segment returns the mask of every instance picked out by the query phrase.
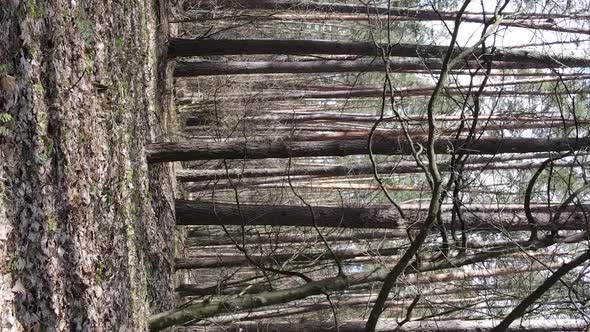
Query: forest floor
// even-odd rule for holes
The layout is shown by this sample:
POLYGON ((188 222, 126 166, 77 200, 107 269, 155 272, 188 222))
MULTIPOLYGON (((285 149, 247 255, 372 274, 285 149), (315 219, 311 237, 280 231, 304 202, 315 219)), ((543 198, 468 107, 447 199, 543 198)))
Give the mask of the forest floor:
POLYGON ((0 331, 145 331, 148 314, 171 308, 174 302, 172 268, 175 243, 173 236, 174 219, 172 207, 175 188, 173 165, 147 166, 144 150, 145 143, 166 139, 175 124, 171 100, 170 66, 166 64, 167 1, 140 1, 120 0, 90 1, 63 0, 45 1, 23 0, 3 0, 0 9, 0 166, 0 331))

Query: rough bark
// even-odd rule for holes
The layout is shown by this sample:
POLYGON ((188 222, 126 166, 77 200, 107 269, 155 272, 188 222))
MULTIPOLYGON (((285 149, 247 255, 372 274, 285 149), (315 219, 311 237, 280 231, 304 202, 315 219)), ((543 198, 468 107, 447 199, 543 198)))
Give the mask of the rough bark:
MULTIPOLYGON (((177 225, 250 225, 299 226, 313 226, 308 207, 303 206, 243 205, 238 206, 233 204, 217 203, 213 204, 187 200, 176 200, 177 225)), ((388 229, 405 228, 411 224, 415 227, 419 227, 424 220, 425 208, 414 208, 402 207, 407 215, 407 220, 401 219, 395 209, 370 207, 363 208, 339 207, 313 207, 317 227, 360 228, 381 228, 388 229)), ((498 208, 481 209, 465 207, 463 212, 467 229, 474 230, 528 230, 528 223, 525 213, 520 206, 511 209, 508 205, 498 208)), ((558 226, 561 229, 585 229, 587 225, 583 212, 574 212, 563 215, 558 226)), ((551 229, 549 211, 546 206, 540 205, 533 208, 539 224, 539 229, 551 229)), ((445 217, 448 212, 448 207, 444 207, 445 217)), ((559 207, 553 207, 549 210, 553 212, 559 207)), ((583 206, 587 214, 588 206, 583 206)))
MULTIPOLYGON (((373 42, 350 42, 315 40, 279 40, 249 39, 232 40, 194 39, 170 38, 168 56, 175 57, 221 55, 247 55, 260 54, 299 55, 318 54, 375 56, 381 54, 373 42)), ((534 63, 553 66, 557 64, 572 67, 585 67, 590 66, 590 59, 577 57, 557 57, 532 51, 510 51, 512 50, 496 49, 475 50, 467 60, 486 59, 497 61, 534 63)), ((447 53, 447 46, 405 44, 395 44, 388 48, 391 56, 400 57, 441 58, 447 53)), ((451 56, 455 57, 461 52, 455 51, 451 56)), ((384 49, 387 45, 381 45, 384 49)))
MULTIPOLYGON (((223 159, 255 159, 323 156, 342 156, 368 154, 367 140, 332 140, 330 141, 283 142, 269 142, 259 141, 223 143, 213 142, 206 143, 189 141, 152 143, 146 147, 147 158, 149 163, 177 161, 223 159)), ((519 153, 578 150, 590 147, 590 137, 576 139, 572 138, 549 139, 535 138, 481 138, 475 141, 468 141, 461 139, 440 139, 434 142, 434 148, 437 154, 465 153, 478 154, 519 153)), ((374 154, 393 155, 411 155, 411 147, 404 137, 395 137, 378 138, 373 141, 372 150, 374 154)), ((414 137, 413 142, 425 146, 427 140, 423 137, 414 137)))

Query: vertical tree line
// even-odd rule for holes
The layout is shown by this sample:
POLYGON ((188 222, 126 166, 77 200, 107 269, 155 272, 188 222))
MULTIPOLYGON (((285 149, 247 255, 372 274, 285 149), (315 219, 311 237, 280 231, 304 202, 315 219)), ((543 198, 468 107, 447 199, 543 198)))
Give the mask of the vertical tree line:
POLYGON ((468 1, 423 7, 408 1, 381 3, 257 0, 224 0, 216 1, 186 1, 178 18, 179 37, 170 37, 168 55, 175 68, 177 102, 181 127, 177 140, 156 142, 145 147, 148 163, 182 162, 175 175, 184 197, 174 202, 179 233, 185 235, 183 254, 175 259, 181 301, 175 309, 152 315, 148 324, 153 332, 181 324, 200 331, 371 331, 582 330, 587 324, 589 239, 588 124, 588 56, 570 45, 585 42, 590 4, 583 1, 563 1, 541 8, 526 2, 508 1, 480 4, 468 1), (546 35, 521 41, 523 33, 546 35))

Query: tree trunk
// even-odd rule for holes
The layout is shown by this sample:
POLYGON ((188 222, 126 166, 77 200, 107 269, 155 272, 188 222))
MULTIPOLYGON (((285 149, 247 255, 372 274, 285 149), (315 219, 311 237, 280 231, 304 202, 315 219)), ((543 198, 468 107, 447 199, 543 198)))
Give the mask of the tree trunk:
MULTIPOLYGON (((220 55, 247 55, 262 54, 299 55, 318 54, 375 56, 381 54, 373 42, 350 42, 315 40, 279 40, 245 39, 232 40, 192 39, 170 38, 168 56, 173 57, 182 57, 220 55)), ((556 64, 572 67, 590 67, 590 59, 577 57, 557 57, 532 51, 515 51, 499 49, 487 49, 482 52, 479 48, 466 60, 478 60, 489 59, 493 61, 523 62, 554 66, 556 64)), ((400 57, 441 58, 447 53, 447 46, 405 44, 396 44, 389 48, 391 56, 400 57)), ((456 56, 460 53, 456 51, 452 56, 456 56)))
MULTIPOLYGON (((340 183, 323 183, 319 181, 309 182, 313 179, 301 179, 291 178, 292 183, 290 185, 286 177, 280 177, 271 181, 264 179, 253 179, 233 181, 231 182, 224 180, 213 183, 190 184, 185 186, 187 192, 196 192, 212 190, 218 191, 225 190, 241 189, 264 190, 273 190, 279 188, 288 189, 292 188, 305 190, 306 189, 317 191, 324 190, 338 190, 361 191, 377 191, 382 188, 376 183, 351 183, 345 179, 340 183)), ((384 188, 389 191, 410 192, 428 192, 429 190, 425 184, 421 186, 385 185, 384 188)), ((467 188, 463 192, 482 193, 484 191, 467 188)), ((371 178, 369 181, 375 180, 371 178)))
MULTIPOLYGON (((331 141, 282 142, 265 142, 261 141, 221 143, 213 142, 207 143, 186 141, 182 142, 166 142, 149 144, 146 148, 147 158, 150 163, 176 161, 223 159, 252 159, 330 156, 365 155, 369 153, 367 140, 351 140, 343 141, 333 140, 331 141)), ((481 138, 475 141, 470 141, 451 139, 440 139, 434 142, 436 153, 441 154, 462 153, 481 154, 516 153, 578 150, 590 147, 590 137, 576 139, 572 138, 546 139, 536 138, 481 138)), ((388 137, 373 140, 372 149, 373 154, 394 155, 411 155, 411 147, 404 137, 388 137)), ((414 137, 414 144, 426 145, 426 137, 414 137)))
MULTIPOLYGON (((298 110, 289 114, 267 114, 252 116, 247 116, 240 118, 240 121, 258 123, 271 122, 296 123, 300 123, 322 121, 330 121, 364 123, 368 123, 372 124, 380 119, 376 116, 340 113, 323 113, 319 112, 311 114, 298 114, 298 110)), ((495 116, 481 115, 480 120, 488 120, 491 122, 508 122, 516 126, 520 124, 524 125, 531 122, 544 123, 550 125, 556 123, 571 125, 573 121, 556 117, 524 116, 495 116)), ((202 115, 189 115, 185 117, 185 124, 188 126, 196 126, 206 124, 211 124, 211 120, 202 115)), ((447 116, 445 117, 436 117, 436 121, 445 122, 458 122, 462 121, 469 122, 475 120, 472 118, 461 118, 457 116, 447 116)), ((406 116, 401 119, 408 121, 424 122, 427 118, 416 116, 406 116)), ((400 123, 399 117, 389 116, 380 120, 384 123, 400 123)), ((578 120, 578 124, 588 124, 590 121, 578 120)), ((361 138, 369 137, 367 134, 361 138)))
MULTIPOLYGON (((227 171, 219 170, 195 170, 187 169, 177 171, 176 175, 179 182, 191 182, 210 181, 227 179, 228 176, 236 181, 240 179, 264 177, 269 177, 282 176, 284 180, 288 174, 285 168, 273 168, 259 169, 231 169, 227 171)), ((345 165, 341 166, 309 167, 293 167, 288 172, 290 176, 309 175, 320 177, 351 176, 358 175, 370 175, 374 172, 372 165, 345 165)), ((462 169, 465 171, 472 171, 514 169, 536 169, 543 163, 539 161, 525 161, 516 163, 479 163, 471 164, 467 163, 462 169)), ((421 173, 424 171, 413 163, 387 163, 385 164, 379 164, 377 168, 379 174, 387 175, 392 174, 402 174, 421 173)), ((588 166, 588 163, 566 162, 556 162, 553 167, 577 167, 588 166)), ((439 164, 440 170, 446 172, 451 170, 450 164, 447 162, 439 164)))
MULTIPOLYGON (((304 305, 297 305, 289 307, 282 307, 217 317, 210 322, 205 323, 206 326, 234 323, 237 321, 252 321, 296 315, 327 310, 331 310, 331 304, 323 302, 304 305)), ((462 307, 472 310, 493 309, 510 309, 509 305, 498 303, 499 301, 510 302, 513 298, 502 297, 488 298, 484 298, 450 299, 442 301, 430 300, 426 303, 419 303, 414 307, 431 309, 435 306, 441 313, 445 310, 462 307)), ((374 296, 368 296, 342 300, 334 301, 334 307, 340 310, 350 308, 361 306, 366 306, 374 302, 374 296)), ((401 301, 388 301, 388 311, 402 313, 408 305, 408 301, 401 301)), ((545 302, 544 305, 566 305, 572 302, 565 300, 556 300, 545 302)), ((436 319, 446 318, 443 314, 436 319)), ((445 320, 453 320, 451 317, 445 320)))
MULTIPOLYGON (((222 0, 220 1, 187 1, 184 5, 184 10, 198 9, 201 10, 224 10, 228 9, 251 10, 292 11, 317 12, 347 14, 366 14, 402 17, 409 17, 419 20, 455 20, 457 15, 457 11, 451 11, 409 8, 392 6, 391 8, 381 6, 315 2, 293 1, 253 0, 222 0)), ((551 14, 541 13, 527 13, 514 12, 501 14, 507 19, 516 20, 526 20, 555 18, 582 19, 586 19, 590 17, 586 15, 551 14)), ((466 22, 483 23, 482 12, 465 12, 461 19, 462 22, 466 22)), ((494 13, 488 12, 487 15, 491 16, 494 13)))
MULTIPOLYGON (((240 205, 217 203, 213 204, 187 200, 176 200, 177 225, 249 225, 298 226, 313 227, 309 209, 305 206, 269 205, 240 205)), ((419 227, 423 221, 427 207, 418 208, 415 206, 411 208, 402 206, 407 216, 407 220, 402 220, 395 209, 389 208, 313 207, 317 227, 358 228, 377 228, 390 229, 405 228, 411 224, 415 227, 419 227)), ((470 230, 529 230, 528 222, 521 206, 516 206, 512 209, 505 205, 500 209, 494 207, 482 209, 468 206, 464 208, 465 227, 470 230)), ((584 211, 573 213, 562 218, 559 225, 560 229, 582 230, 587 228, 584 211)), ((539 229, 551 229, 549 211, 555 211, 558 207, 553 207, 549 210, 545 205, 533 207, 536 213, 539 229)), ((444 207, 446 214, 451 207, 444 207)), ((583 206, 586 212, 587 206, 583 206)))
MULTIPOLYGON (((222 327, 213 327, 199 330, 205 332, 218 332, 222 331, 233 332, 335 332, 360 332, 367 331, 365 327, 365 321, 354 321, 342 322, 337 328, 330 322, 281 323, 277 322, 244 322, 222 327)), ((398 329, 397 321, 392 319, 383 319, 378 323, 376 331, 425 332, 433 331, 446 332, 457 332, 490 331, 497 322, 490 320, 477 320, 471 321, 467 320, 429 321, 412 321, 408 322, 398 329)), ((582 320, 564 319, 553 319, 549 320, 541 319, 536 320, 529 320, 514 324, 502 331, 541 332, 548 331, 584 331, 585 325, 582 320)))
MULTIPOLYGON (((266 11, 251 14, 240 10, 224 11, 222 15, 210 12, 202 15, 189 13, 187 19, 171 21, 171 23, 176 23, 213 20, 218 21, 226 20, 231 22, 240 21, 256 22, 271 21, 304 22, 325 22, 329 21, 348 22, 363 22, 367 23, 376 18, 363 14, 338 14, 332 13, 316 14, 304 13, 300 14, 292 13, 286 14, 266 11)), ((564 26, 568 23, 554 23, 542 22, 528 18, 508 18, 499 22, 500 26, 521 28, 535 30, 540 30, 579 34, 590 34, 588 29, 564 26)), ((437 14, 435 11, 431 11, 427 13, 420 13, 419 16, 400 16, 394 15, 390 17, 397 22, 410 21, 445 21, 454 20, 456 15, 452 14, 436 16, 431 16, 427 14, 437 14)), ((460 20, 464 22, 481 23, 485 23, 481 16, 463 15, 460 20)), ((403 8, 395 8, 398 12, 403 11, 403 8)), ((406 11, 412 11, 412 9, 406 9, 406 11)), ((384 12, 388 10, 383 8, 384 12)))
MULTIPOLYGON (((475 278, 499 277, 500 276, 539 271, 543 271, 549 268, 556 268, 561 265, 557 263, 549 263, 542 265, 538 264, 529 266, 504 268, 486 269, 472 270, 468 272, 459 271, 438 273, 429 275, 423 275, 418 277, 414 275, 402 278, 395 284, 401 287, 407 285, 426 285, 436 283, 445 283, 470 279, 475 278)), ((204 287, 194 284, 182 284, 177 289, 178 292, 185 296, 227 295, 236 295, 243 291, 248 287, 252 287, 260 292, 268 290, 268 286, 265 282, 254 284, 246 284, 239 286, 234 286, 221 290, 216 287, 204 287)), ((359 287, 354 290, 359 290, 359 287)))
MULTIPOLYGON (((296 61, 274 62, 241 62, 177 61, 174 72, 175 77, 187 77, 217 75, 256 74, 303 73, 329 73, 352 72, 383 72, 385 67, 383 61, 377 60, 370 61, 366 60, 347 61, 331 60, 321 61, 296 61)), ((411 59, 390 59, 388 68, 393 72, 402 72, 412 70, 440 70, 442 61, 435 59, 415 60, 411 59)), ((537 62, 530 63, 514 62, 500 62, 494 64, 494 69, 523 69, 556 68, 559 64, 541 64, 537 62)), ((463 63, 458 63, 454 69, 467 68, 478 68, 480 64, 471 60, 468 67, 463 63)))
MULTIPOLYGON (((218 317, 212 319, 212 322, 207 322, 206 326, 236 323, 238 321, 255 321, 272 319, 276 321, 276 318, 297 315, 314 312, 320 312, 331 309, 330 303, 318 303, 308 305, 264 310, 218 317)), ((498 303, 495 302, 502 301, 508 302, 511 298, 480 299, 451 299, 444 301, 429 301, 429 303, 419 303, 414 308, 431 309, 436 306, 441 313, 445 310, 454 309, 462 307, 469 310, 510 309, 509 305, 498 303)), ((356 307, 359 310, 358 306, 367 306, 375 301, 371 298, 360 298, 351 300, 341 300, 335 303, 334 307, 340 310, 356 307)), ((396 302, 388 302, 388 312, 402 314, 408 305, 408 301, 402 303, 396 302)), ((556 300, 543 303, 543 305, 551 306, 572 304, 565 300, 556 300)), ((457 318, 448 317, 441 314, 436 320, 456 320, 457 318)), ((472 317, 468 316, 463 320, 468 321, 474 320, 472 317)), ((481 319, 488 319, 490 316, 483 315, 481 319)), ((302 318, 302 316, 290 317, 293 319, 302 318)))
MULTIPOLYGON (((189 269, 212 268, 225 267, 246 266, 251 264, 244 255, 218 255, 216 256, 201 256, 186 258, 179 258, 175 259, 175 269, 189 269)), ((296 256, 292 253, 265 255, 250 255, 250 258, 263 266, 270 263, 279 264, 279 265, 288 260, 295 262, 307 262, 333 259, 333 256, 328 252, 319 253, 303 253, 296 256)), ((368 258, 379 256, 389 256, 397 254, 400 250, 397 248, 383 248, 370 251, 362 250, 335 250, 334 253, 339 260, 344 260, 357 258, 361 257, 368 258)))
MULTIPOLYGON (((326 123, 322 121, 307 123, 307 125, 316 125, 315 132, 307 133, 291 133, 299 130, 300 126, 296 125, 283 128, 291 134, 284 135, 278 135, 273 139, 286 141, 290 140, 299 141, 345 140, 362 139, 368 139, 371 132, 369 129, 365 130, 358 130, 360 126, 353 121, 346 117, 342 117, 342 120, 338 120, 338 116, 332 116, 336 121, 341 121, 341 124, 349 125, 349 120, 351 126, 356 126, 357 130, 342 129, 334 128, 336 130, 327 134, 326 123)), ((504 130, 509 131, 528 129, 547 128, 569 128, 585 124, 581 122, 555 120, 554 122, 530 121, 525 123, 519 122, 515 122, 507 124, 486 124, 478 126, 473 129, 474 133, 481 133, 504 130)), ((399 136, 405 133, 400 129, 380 129, 373 131, 373 138, 388 136, 399 136)), ((412 127, 407 129, 407 133, 412 136, 427 134, 427 128, 422 127, 412 127)), ((441 135, 452 135, 458 132, 457 128, 447 128, 440 128, 441 135)), ((187 126, 193 125, 195 118, 188 118, 186 122, 187 126)), ((466 133, 472 129, 468 127, 464 127, 459 130, 466 133)), ((363 122, 369 123, 370 117, 358 117, 365 118, 363 122)), ((240 123, 249 122, 247 118, 240 119, 240 123)), ((201 121, 202 124, 210 125, 211 121, 201 121)), ((268 132, 268 127, 260 127, 264 132, 268 132)), ((273 130, 284 130, 281 127, 277 128, 273 126, 273 130)), ((286 117, 281 117, 280 120, 289 121, 286 117)), ((373 122, 378 121, 375 118, 373 122)), ((384 123, 390 122, 385 120, 384 123)))
MULTIPOLYGON (((308 234, 303 234, 300 232, 296 234, 273 233, 256 235, 246 235, 245 239, 247 245, 277 243, 289 243, 316 242, 321 240, 316 233, 308 234)), ((368 232, 355 232, 351 234, 340 234, 342 233, 324 235, 326 241, 334 242, 335 241, 350 241, 389 240, 407 236, 406 231, 376 231, 368 232)), ((187 246, 206 246, 233 245, 233 242, 223 233, 216 237, 202 237, 203 235, 192 230, 188 230, 187 246)), ((241 232, 231 235, 235 237, 241 238, 241 232)))
MULTIPOLYGON (((294 165, 290 168, 283 167, 262 169, 258 168, 247 168, 223 170, 208 170, 183 169, 176 172, 178 182, 191 182, 208 181, 220 179, 226 179, 228 176, 233 179, 245 178, 279 176, 287 176, 287 174, 294 176, 300 175, 329 176, 364 175, 369 174, 373 174, 373 166, 362 164, 351 164, 318 166, 318 164, 310 165, 294 165)), ((482 157, 474 159, 470 159, 465 163, 468 170, 495 169, 496 167, 500 169, 509 168, 513 166, 518 169, 522 166, 535 165, 539 166, 542 162, 535 159, 551 158, 552 153, 537 153, 535 154, 512 155, 502 156, 482 157), (534 159, 535 161, 530 161, 515 163, 509 163, 507 162, 534 159)), ((379 174, 392 174, 393 172, 402 174, 423 172, 414 162, 396 162, 381 163, 376 166, 379 174)), ((450 169, 450 163, 446 160, 439 163, 441 170, 446 171, 450 169)))
MULTIPOLYGON (((383 89, 350 89, 342 91, 293 91, 276 93, 272 92, 268 93, 243 94, 239 95, 229 95, 223 98, 216 98, 220 101, 237 100, 257 100, 270 101, 287 100, 310 99, 342 99, 365 98, 381 98, 383 94, 383 89)), ((484 97, 519 96, 547 96, 570 95, 584 95, 589 93, 589 90, 576 90, 556 92, 552 91, 526 90, 522 91, 512 89, 508 90, 486 90, 479 92, 479 96, 484 97)), ((432 94, 432 90, 422 89, 406 90, 394 91, 392 95, 399 98, 418 97, 428 97, 432 94)), ((441 93, 447 96, 464 96, 466 92, 458 89, 450 88, 441 93)))

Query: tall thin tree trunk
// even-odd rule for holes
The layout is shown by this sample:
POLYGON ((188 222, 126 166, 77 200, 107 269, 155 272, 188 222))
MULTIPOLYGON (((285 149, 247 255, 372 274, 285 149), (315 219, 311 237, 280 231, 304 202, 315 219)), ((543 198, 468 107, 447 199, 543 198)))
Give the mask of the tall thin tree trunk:
MULTIPOLYGON (((224 267, 245 266, 250 264, 249 260, 242 255, 219 255, 215 256, 199 256, 188 258, 177 258, 175 261, 175 269, 189 269, 212 268, 224 267)), ((249 257, 262 265, 272 263, 281 264, 287 260, 295 262, 304 262, 324 260, 328 260, 333 258, 329 252, 320 253, 316 252, 314 253, 303 253, 299 255, 294 255, 293 253, 266 255, 261 256, 251 255, 249 257)), ((337 250, 333 252, 340 260, 344 260, 358 258, 368 258, 378 256, 390 256, 399 252, 399 248, 380 248, 371 253, 363 250, 337 250)))
MULTIPOLYGON (((373 60, 360 60, 351 61, 333 60, 266 62, 243 62, 177 61, 174 72, 175 77, 186 77, 216 75, 259 74, 300 73, 330 73, 353 72, 383 72, 385 67, 383 61, 373 60)), ((436 59, 425 59, 421 60, 407 59, 391 59, 388 64, 390 72, 401 72, 419 70, 439 70, 441 66, 441 61, 436 59)), ((558 64, 531 62, 500 62, 494 64, 494 69, 534 69, 559 67, 558 64)), ((456 65, 454 69, 467 68, 476 68, 480 66, 480 62, 470 61, 468 65, 461 63, 456 65)))
MULTIPOLYGON (((371 165, 352 165, 348 166, 303 167, 295 167, 290 169, 288 173, 285 168, 249 169, 231 169, 227 172, 222 170, 193 170, 189 169, 177 171, 176 175, 179 182, 188 182, 211 181, 230 178, 237 179, 253 178, 275 176, 284 176, 312 175, 318 177, 349 176, 356 175, 369 175, 373 174, 374 170, 371 165)), ((500 170, 513 169, 534 169, 540 166, 543 162, 535 161, 525 161, 517 163, 492 163, 466 164, 462 169, 466 171, 500 170)), ((409 163, 388 163, 378 165, 378 172, 385 175, 392 174, 403 174, 420 173, 423 171, 417 165, 409 163)), ((567 163, 556 163, 553 167, 578 167, 589 166, 588 163, 565 162, 567 163)), ((440 170, 446 172, 451 170, 451 165, 448 163, 444 163, 439 166, 440 170)))
MULTIPOLYGON (((243 39, 233 40, 193 39, 171 38, 169 42, 169 56, 174 57, 220 55, 284 54, 297 55, 320 54, 376 56, 380 54, 376 45, 371 42, 351 42, 312 40, 283 40, 243 39)), ((534 63, 554 66, 556 64, 572 67, 585 67, 590 66, 590 59, 570 56, 557 57, 550 54, 543 54, 532 51, 515 51, 500 49, 488 49, 476 51, 466 60, 487 59, 494 61, 500 61, 534 63)), ((390 56, 403 57, 440 58, 446 54, 447 46, 405 44, 395 44, 388 48, 390 56)), ((460 52, 455 52, 452 56, 457 56, 460 52)), ((384 48, 388 45, 380 45, 384 48)))
MULTIPOLYGON (((350 321, 343 322, 336 328, 333 323, 327 322, 283 323, 278 322, 274 323, 262 322, 249 322, 237 323, 229 327, 225 326, 220 328, 215 328, 207 329, 207 332, 218 332, 222 331, 233 332, 297 332, 301 331, 312 332, 363 332, 367 331, 363 321, 350 321)), ((454 320, 440 321, 436 320, 432 321, 424 320, 426 321, 412 321, 405 324, 399 331, 402 332, 455 332, 490 331, 496 321, 488 320, 454 320)), ((553 319, 551 320, 540 319, 527 321, 508 327, 502 331, 513 332, 519 331, 524 332, 581 331, 586 327, 581 321, 570 319, 553 319)), ((377 327, 377 331, 395 331, 398 326, 397 320, 389 319, 381 321, 377 327)))
MULTIPOLYGON (((398 17, 410 17, 420 20, 455 20, 457 13, 456 11, 437 10, 416 8, 396 7, 351 4, 331 3, 297 1, 293 0, 289 1, 257 0, 224 0, 220 1, 187 1, 184 5, 184 10, 196 9, 205 10, 226 9, 288 11, 294 11, 317 12, 347 14, 371 14, 388 15, 398 17)), ((507 19, 520 20, 549 19, 547 18, 585 19, 590 18, 588 15, 579 15, 557 14, 508 12, 502 15, 507 19)), ((483 23, 482 12, 465 12, 460 21, 466 22, 483 23)), ((487 15, 494 15, 488 12, 487 15)))
MULTIPOLYGON (((213 142, 206 143, 189 141, 152 143, 146 147, 147 159, 149 163, 177 161, 223 159, 251 159, 332 156, 365 155, 369 153, 367 140, 349 140, 345 141, 331 140, 329 141, 283 142, 274 142, 254 141, 223 143, 213 142)), ((472 154, 488 154, 563 151, 578 150, 590 147, 590 137, 584 138, 565 138, 553 139, 531 138, 481 138, 475 141, 459 139, 440 139, 434 142, 434 148, 437 154, 467 153, 472 154)), ((409 143, 402 137, 375 138, 372 143, 372 150, 373 154, 394 155, 409 155, 412 151, 409 143)), ((414 137, 413 144, 426 144, 425 137, 414 137)))
MULTIPOLYGON (((407 233, 403 231, 387 230, 389 231, 372 231, 368 230, 351 233, 352 234, 339 232, 335 234, 329 234, 323 235, 324 239, 331 242, 358 242, 374 240, 390 240, 402 237, 407 237, 407 233)), ((321 240, 316 233, 308 234, 302 234, 302 232, 295 234, 281 232, 279 233, 271 233, 255 235, 246 234, 245 239, 245 243, 249 245, 276 243, 298 243, 319 241, 321 240)), ((207 235, 192 230, 188 230, 186 243, 188 247, 229 245, 235 244, 224 232, 218 236, 214 237, 208 233, 207 235)), ((242 232, 231 234, 234 238, 241 238, 242 232)))
MULTIPOLYGON (((313 226, 308 207, 303 206, 271 205, 240 205, 220 203, 207 203, 184 200, 176 200, 176 208, 177 224, 182 225, 263 225, 286 226, 313 226)), ((316 225, 320 227, 361 228, 404 228, 410 226, 419 227, 424 220, 425 208, 414 206, 402 206, 407 215, 406 220, 401 219, 396 209, 371 207, 361 208, 339 207, 313 207, 316 225)), ((501 210, 490 207, 481 208, 475 207, 466 207, 465 228, 472 230, 527 230, 529 226, 521 206, 515 206, 511 209, 507 206, 502 206, 501 210)), ((585 229, 586 223, 584 211, 569 214, 561 219, 558 227, 562 229, 585 229)), ((534 207, 538 221, 539 229, 551 229, 549 212, 557 210, 556 206, 549 209, 545 206, 534 207)))

